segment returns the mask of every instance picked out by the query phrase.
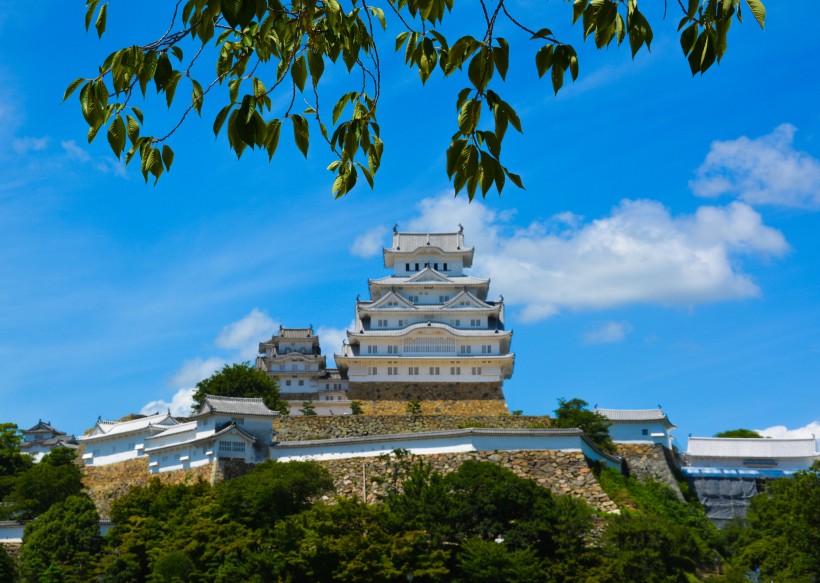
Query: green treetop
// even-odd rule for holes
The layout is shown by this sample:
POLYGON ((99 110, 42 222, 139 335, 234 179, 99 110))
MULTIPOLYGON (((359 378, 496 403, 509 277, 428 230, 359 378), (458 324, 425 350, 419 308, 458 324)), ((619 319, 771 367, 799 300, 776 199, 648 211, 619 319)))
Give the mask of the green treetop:
POLYGON ((214 395, 232 397, 241 397, 262 398, 265 405, 270 409, 279 411, 284 414, 288 412, 287 404, 280 398, 278 384, 262 371, 256 369, 248 362, 226 365, 222 369, 203 381, 197 383, 193 399, 196 407, 201 406, 204 402, 206 395, 214 395))

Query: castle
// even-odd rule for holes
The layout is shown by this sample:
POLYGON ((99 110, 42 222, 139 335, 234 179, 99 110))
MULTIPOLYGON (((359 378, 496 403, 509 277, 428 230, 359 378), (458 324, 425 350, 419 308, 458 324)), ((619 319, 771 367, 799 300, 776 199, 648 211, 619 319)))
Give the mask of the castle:
POLYGON ((393 271, 389 276, 368 280, 370 299, 356 299, 354 326, 335 358, 338 369, 328 369, 313 328, 280 328, 279 333, 260 345, 256 366, 278 380, 283 397, 288 399, 292 414, 298 414, 305 401, 313 402, 316 413, 324 415, 350 413, 350 401, 362 402, 369 413, 404 414, 407 401, 420 401, 428 412, 482 412, 486 414, 502 414, 508 412, 501 385, 512 376, 515 356, 510 352, 512 331, 505 329, 503 296, 496 301, 488 300, 490 281, 464 273, 473 264, 474 248, 465 246, 463 228, 451 233, 418 233, 400 232, 394 227, 391 247, 383 249, 384 267, 393 271))

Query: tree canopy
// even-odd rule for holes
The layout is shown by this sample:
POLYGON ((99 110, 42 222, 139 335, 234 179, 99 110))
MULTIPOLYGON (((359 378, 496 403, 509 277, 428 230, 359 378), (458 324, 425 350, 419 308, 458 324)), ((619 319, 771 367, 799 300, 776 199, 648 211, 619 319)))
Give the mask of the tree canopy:
MULTIPOLYGON (((113 153, 128 162, 137 157, 143 176, 158 179, 173 163, 172 135, 192 112, 200 115, 206 98, 221 105, 212 125, 216 136, 225 127, 229 146, 239 157, 247 148, 264 150, 271 159, 278 147, 283 124, 300 151, 307 157, 311 132, 318 131, 333 156, 328 170, 335 174, 332 191, 337 198, 352 190, 361 174, 372 187, 385 148, 376 114, 381 96, 380 34, 396 29, 395 50, 404 52, 406 65, 425 83, 434 73, 465 78, 463 87, 454 98, 457 113, 452 138, 446 150, 446 171, 457 193, 465 188, 470 198, 494 189, 500 193, 508 180, 520 188, 523 180, 502 162, 502 144, 508 128, 523 132, 518 114, 502 93, 510 62, 527 41, 537 45, 532 73, 548 78, 550 88, 557 94, 568 75, 574 80, 580 75, 578 53, 569 41, 574 33, 601 49, 628 41, 633 58, 643 48, 650 49, 655 33, 636 0, 574 0, 563 22, 532 22, 527 14, 515 14, 505 0, 460 1, 457 6, 484 16, 475 34, 453 35, 450 26, 456 0, 179 0, 157 40, 112 51, 93 75, 76 79, 66 90, 65 99, 78 89, 82 115, 88 125, 89 143, 104 129, 113 153), (152 83, 160 101, 171 107, 181 87, 186 95, 177 125, 157 133, 135 102, 154 103, 147 95, 152 83), (349 73, 348 90, 327 99, 319 86, 326 70, 335 66, 349 73), (513 27, 518 37, 509 40, 498 35, 495 28, 502 20, 513 27)), ((730 25, 749 14, 763 28, 766 12, 761 0, 680 0, 669 5, 679 16, 680 47, 693 75, 706 72, 727 50, 730 25)), ((99 37, 105 32, 109 12, 107 0, 86 0, 86 29, 93 23, 99 37)))
POLYGON ((569 400, 559 399, 559 406, 554 411, 555 415, 552 422, 552 427, 565 428, 579 428, 600 448, 607 452, 613 453, 617 450, 610 437, 608 428, 610 423, 603 415, 587 409, 589 403, 577 397, 569 400))
POLYGON ((248 362, 226 365, 210 377, 197 383, 193 399, 195 406, 200 407, 204 402, 206 395, 215 395, 233 397, 241 397, 262 398, 266 406, 271 409, 286 414, 288 410, 287 403, 280 398, 278 384, 265 373, 256 369, 248 362))
POLYGON ((721 438, 760 438, 764 437, 755 431, 743 428, 739 428, 737 429, 729 430, 717 433, 716 433, 714 437, 721 438))

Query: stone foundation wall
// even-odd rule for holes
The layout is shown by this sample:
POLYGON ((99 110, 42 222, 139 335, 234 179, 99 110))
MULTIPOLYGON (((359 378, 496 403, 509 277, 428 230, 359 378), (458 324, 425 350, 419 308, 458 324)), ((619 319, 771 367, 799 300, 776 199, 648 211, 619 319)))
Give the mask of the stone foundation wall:
POLYGON ((16 561, 20 550, 23 544, 19 543, 0 542, 0 547, 3 547, 12 560, 16 561))
MULTIPOLYGON (((423 415, 440 415, 463 416, 477 415, 481 416, 496 415, 507 415, 508 411, 505 400, 426 400, 419 402, 423 415)), ((365 415, 380 415, 403 416, 407 414, 407 401, 396 401, 385 400, 381 401, 360 401, 365 415)))
POLYGON ((84 468, 83 482, 101 517, 109 517, 112 502, 123 496, 132 488, 136 486, 145 486, 155 477, 167 484, 195 483, 200 480, 212 482, 213 469, 210 464, 191 469, 153 474, 149 473, 147 457, 103 466, 91 466, 84 468))
POLYGON ((405 382, 386 382, 372 383, 350 382, 348 390, 348 396, 350 400, 369 401, 378 401, 382 400, 395 401, 417 400, 422 401, 433 400, 504 400, 500 382, 476 383, 464 382, 453 383, 405 382))
MULTIPOLYGON (((278 441, 297 441, 375 435, 384 435, 404 433, 414 433, 471 427, 508 428, 550 428, 550 418, 545 416, 483 415, 430 415, 408 416, 404 414, 398 415, 301 416, 285 417, 276 418, 273 422, 278 441)), ((426 404, 422 404, 423 411, 426 404)))
POLYGON ((653 480, 668 485, 682 501, 683 497, 673 470, 673 460, 672 453, 659 444, 616 444, 618 454, 625 458, 631 476, 641 481, 653 480))
MULTIPOLYGON (((489 461, 507 469, 519 476, 533 480, 556 494, 566 494, 583 500, 600 511, 609 512, 617 510, 617 506, 602 489, 581 452, 563 451, 510 451, 506 452, 479 452, 438 454, 423 456, 411 456, 411 461, 422 460, 431 464, 433 470, 445 474, 456 470, 465 460, 489 461)), ((337 493, 343 496, 356 496, 362 499, 365 495, 368 502, 378 501, 385 492, 385 481, 389 482, 394 474, 394 456, 352 458, 337 460, 318 461, 331 473, 337 493)))

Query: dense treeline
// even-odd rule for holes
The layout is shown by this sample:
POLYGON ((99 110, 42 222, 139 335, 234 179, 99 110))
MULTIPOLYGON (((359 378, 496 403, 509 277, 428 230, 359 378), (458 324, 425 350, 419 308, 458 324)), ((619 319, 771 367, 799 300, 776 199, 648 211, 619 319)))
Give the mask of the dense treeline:
POLYGON ((0 581, 43 582, 216 582, 405 581, 490 582, 685 582, 706 580, 730 583, 754 577, 781 582, 809 582, 820 569, 820 486, 816 473, 805 472, 792 479, 772 482, 766 494, 754 498, 747 520, 717 532, 697 504, 682 502, 665 485, 639 482, 606 469, 597 469, 601 485, 622 509, 620 515, 600 515, 580 500, 550 493, 533 482, 487 462, 467 462, 447 476, 434 472, 423 462, 396 455, 393 475, 381 485, 386 494, 378 505, 334 497, 332 478, 320 465, 308 462, 264 463, 245 476, 211 486, 202 482, 171 486, 157 480, 132 490, 113 504, 111 516, 116 526, 104 537, 99 537, 97 512, 79 484, 79 471, 65 451, 57 451, 38 465, 21 463, 7 452, 0 451, 6 516, 36 518, 28 523, 17 565, 0 549, 0 581), (64 480, 60 495, 45 487, 55 475, 64 480), (53 472, 60 467, 71 467, 75 482, 53 472))

